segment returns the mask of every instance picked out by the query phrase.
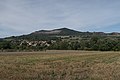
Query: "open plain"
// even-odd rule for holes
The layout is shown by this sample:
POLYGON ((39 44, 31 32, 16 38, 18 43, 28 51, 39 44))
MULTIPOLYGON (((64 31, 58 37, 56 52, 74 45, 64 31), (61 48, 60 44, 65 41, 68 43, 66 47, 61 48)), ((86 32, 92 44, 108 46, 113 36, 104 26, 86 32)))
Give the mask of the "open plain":
POLYGON ((120 52, 111 52, 89 51, 84 51, 60 50, 62 51, 56 50, 50 50, 50 51, 32 52, 1 52, 0 55, 0 80, 119 80, 120 78, 120 52))

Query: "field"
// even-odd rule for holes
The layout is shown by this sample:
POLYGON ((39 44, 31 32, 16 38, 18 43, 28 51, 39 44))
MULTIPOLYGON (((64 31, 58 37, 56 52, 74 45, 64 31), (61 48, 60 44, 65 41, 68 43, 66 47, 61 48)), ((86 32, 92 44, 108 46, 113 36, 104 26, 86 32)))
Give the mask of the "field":
POLYGON ((0 80, 120 80, 120 52, 106 52, 88 51, 45 51, 47 52, 41 51, 43 52, 6 52, 0 53, 0 80))

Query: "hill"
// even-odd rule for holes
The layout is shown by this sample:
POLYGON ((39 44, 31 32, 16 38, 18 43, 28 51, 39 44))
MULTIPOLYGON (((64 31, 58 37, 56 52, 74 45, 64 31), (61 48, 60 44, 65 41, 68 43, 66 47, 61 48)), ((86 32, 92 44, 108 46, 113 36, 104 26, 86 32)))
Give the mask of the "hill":
POLYGON ((56 36, 60 35, 63 36, 63 35, 67 36, 68 35, 77 35, 81 34, 81 32, 70 29, 66 28, 59 28, 61 29, 48 30, 42 30, 31 33, 31 35, 37 35, 35 34, 44 35, 58 35, 56 36))
POLYGON ((113 33, 96 32, 81 32, 66 28, 59 28, 61 29, 47 30, 42 30, 36 31, 27 35, 15 36, 10 37, 2 39, 0 42, 0 51, 32 51, 47 50, 45 49, 54 50, 88 50, 105 51, 120 51, 120 33, 113 32, 113 33))
POLYGON ((8 37, 5 39, 18 39, 19 41, 19 39, 34 40, 52 40, 50 39, 54 40, 58 39, 62 36, 72 36, 83 37, 87 37, 96 36, 94 35, 99 36, 105 36, 114 35, 118 35, 116 36, 120 35, 119 33, 115 34, 116 33, 111 33, 107 34, 109 33, 99 32, 84 32, 76 31, 71 29, 65 28, 59 28, 61 29, 47 30, 42 30, 36 31, 26 35, 16 36, 8 37))
POLYGON ((57 36, 78 36, 82 34, 82 32, 76 31, 71 29, 65 28, 59 28, 61 29, 47 30, 42 30, 36 31, 26 35, 16 36, 8 37, 4 39, 11 39, 9 40, 14 39, 20 40, 19 39, 33 40, 37 41, 38 40, 55 40, 60 38, 57 36))

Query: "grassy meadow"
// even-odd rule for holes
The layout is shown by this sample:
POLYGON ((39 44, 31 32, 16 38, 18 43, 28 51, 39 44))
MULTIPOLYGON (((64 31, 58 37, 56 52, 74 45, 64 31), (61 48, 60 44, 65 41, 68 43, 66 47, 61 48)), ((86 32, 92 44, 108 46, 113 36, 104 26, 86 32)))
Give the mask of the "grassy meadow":
POLYGON ((106 52, 88 51, 57 51, 53 50, 55 51, 49 51, 43 52, 45 51, 37 52, 1 52, 0 55, 0 80, 120 80, 120 52, 106 52))

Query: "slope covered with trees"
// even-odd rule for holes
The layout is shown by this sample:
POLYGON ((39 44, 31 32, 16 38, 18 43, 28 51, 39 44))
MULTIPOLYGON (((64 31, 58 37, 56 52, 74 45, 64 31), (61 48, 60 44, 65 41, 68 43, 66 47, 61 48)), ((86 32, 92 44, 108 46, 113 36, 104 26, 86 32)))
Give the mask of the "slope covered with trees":
POLYGON ((0 51, 36 51, 49 49, 50 50, 89 50, 106 51, 120 51, 120 34, 118 33, 111 33, 95 32, 80 32, 73 30, 65 28, 60 28, 62 29, 48 30, 43 30, 37 31, 27 35, 18 36, 14 36, 2 39, 0 39, 0 51))

